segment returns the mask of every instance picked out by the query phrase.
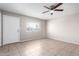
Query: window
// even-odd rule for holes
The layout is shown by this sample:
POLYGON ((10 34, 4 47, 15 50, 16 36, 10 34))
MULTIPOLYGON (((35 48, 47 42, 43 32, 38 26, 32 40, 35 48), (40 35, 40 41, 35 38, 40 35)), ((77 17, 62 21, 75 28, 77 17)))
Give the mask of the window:
POLYGON ((26 24, 27 32, 36 32, 40 30, 40 23, 36 22, 29 22, 26 24))

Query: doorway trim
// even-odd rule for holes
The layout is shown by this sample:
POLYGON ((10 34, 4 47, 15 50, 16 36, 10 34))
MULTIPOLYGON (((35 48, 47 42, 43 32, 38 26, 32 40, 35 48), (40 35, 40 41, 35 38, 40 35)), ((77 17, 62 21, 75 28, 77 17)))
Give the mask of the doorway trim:
POLYGON ((1 45, 3 48, 3 11, 1 11, 1 45))

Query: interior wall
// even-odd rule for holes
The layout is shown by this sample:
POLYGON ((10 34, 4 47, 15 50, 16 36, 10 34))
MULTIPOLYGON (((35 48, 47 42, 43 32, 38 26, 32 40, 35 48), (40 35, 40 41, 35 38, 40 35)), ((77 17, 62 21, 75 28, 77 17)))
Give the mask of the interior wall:
POLYGON ((47 26, 47 32, 48 38, 54 39, 67 42, 72 43, 79 44, 79 13, 76 13, 68 16, 64 16, 62 17, 49 20, 47 26))
POLYGON ((31 17, 26 16, 22 16, 21 19, 21 41, 25 41, 37 39, 46 38, 46 21, 44 20, 39 19, 31 17), (41 30, 37 32, 27 32, 26 29, 26 24, 29 22, 40 22, 40 26, 41 30))
MULTIPOLYGON (((4 12, 5 15, 9 15, 17 17, 20 17, 20 31, 19 29, 20 35, 20 42, 25 41, 38 39, 42 39, 40 38, 45 39, 46 37, 46 27, 47 21, 45 20, 43 20, 36 18, 25 16, 24 16, 17 14, 5 11, 4 12), (38 32, 27 32, 26 29, 26 24, 29 22, 40 22, 41 30, 38 32)), ((0 13, 0 15, 1 15, 1 14, 0 13)), ((1 19, 0 18, 0 20, 1 20, 1 19)), ((0 23, 0 25, 1 25, 1 24, 0 23)), ((1 37, 1 36, 0 35, 0 37, 1 37)), ((1 41, 1 38, 0 40, 1 41)), ((1 43, 2 42, 0 42, 0 43, 1 43)))

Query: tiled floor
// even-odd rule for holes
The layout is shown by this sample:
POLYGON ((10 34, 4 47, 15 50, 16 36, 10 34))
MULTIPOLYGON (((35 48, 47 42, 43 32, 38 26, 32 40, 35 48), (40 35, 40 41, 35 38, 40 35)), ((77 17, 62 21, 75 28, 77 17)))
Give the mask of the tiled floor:
POLYGON ((72 44, 59 41, 55 40, 47 39, 39 39, 41 40, 28 41, 29 42, 15 43, 7 45, 5 45, 2 49, 0 46, 0 56, 76 56, 74 55, 78 56, 79 54, 79 45, 72 44))

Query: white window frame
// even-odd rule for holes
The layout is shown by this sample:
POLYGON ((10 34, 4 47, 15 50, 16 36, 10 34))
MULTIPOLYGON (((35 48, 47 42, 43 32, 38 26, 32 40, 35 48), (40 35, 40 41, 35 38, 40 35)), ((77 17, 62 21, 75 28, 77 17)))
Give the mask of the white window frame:
POLYGON ((26 25, 26 32, 36 32, 40 31, 40 23, 38 22, 28 22, 26 25))

